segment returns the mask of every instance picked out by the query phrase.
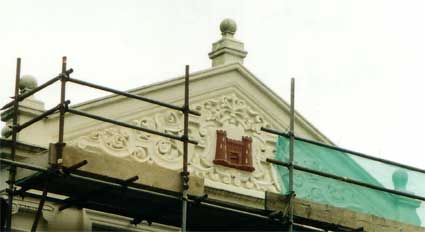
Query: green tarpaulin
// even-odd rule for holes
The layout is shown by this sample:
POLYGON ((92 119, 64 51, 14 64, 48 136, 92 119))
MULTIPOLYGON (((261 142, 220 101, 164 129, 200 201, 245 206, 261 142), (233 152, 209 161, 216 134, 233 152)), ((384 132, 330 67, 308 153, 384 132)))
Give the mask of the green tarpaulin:
MULTIPOLYGON (((294 188, 297 198, 309 200, 315 202, 353 210, 415 225, 421 225, 420 214, 421 218, 425 217, 424 202, 380 191, 367 188, 304 172, 295 170, 294 173, 294 188)), ((413 172, 372 160, 356 157, 348 153, 310 143, 296 139, 294 146, 294 163, 297 165, 372 184, 401 191, 412 192, 412 189, 416 190, 415 194, 421 195, 422 186, 416 185, 423 185, 425 178, 421 179, 419 174, 425 177, 422 173, 413 172), (418 181, 410 184, 412 175, 418 181)), ((280 136, 277 141, 276 160, 289 161, 289 139, 280 136)), ((282 189, 282 193, 286 195, 288 188, 288 168, 275 165, 280 178, 282 189)))

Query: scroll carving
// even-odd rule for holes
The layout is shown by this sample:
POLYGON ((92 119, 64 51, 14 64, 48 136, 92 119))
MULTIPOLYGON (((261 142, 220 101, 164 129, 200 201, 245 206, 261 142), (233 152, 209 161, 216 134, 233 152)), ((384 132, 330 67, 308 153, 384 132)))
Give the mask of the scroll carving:
MULTIPOLYGON (((270 127, 261 115, 235 94, 231 94, 191 104, 191 108, 201 112, 202 116, 198 117, 190 117, 189 124, 189 138, 198 141, 198 145, 189 145, 189 169, 190 173, 208 180, 251 190, 279 192, 280 188, 276 175, 271 165, 266 162, 266 158, 272 158, 275 148, 275 138, 261 132, 260 127, 270 127), (256 171, 248 172, 214 164, 216 137, 216 130, 232 131, 243 136, 249 136, 252 140, 252 165, 256 171)), ((176 170, 181 169, 182 161, 182 142, 130 129, 115 126, 105 129, 95 131, 88 135, 80 137, 73 142, 80 148, 101 154, 110 155, 139 162, 155 163, 163 167, 176 170)), ((183 132, 183 113, 174 111, 163 111, 131 121, 136 125, 175 135, 181 136, 183 132)))

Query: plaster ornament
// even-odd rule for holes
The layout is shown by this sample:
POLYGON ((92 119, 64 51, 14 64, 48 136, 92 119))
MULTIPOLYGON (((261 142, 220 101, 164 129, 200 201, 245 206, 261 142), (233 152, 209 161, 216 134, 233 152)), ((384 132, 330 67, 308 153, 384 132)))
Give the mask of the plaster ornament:
MULTIPOLYGON (((273 158, 275 147, 275 138, 261 133, 260 127, 270 127, 262 116, 243 100, 235 94, 229 94, 198 102, 193 103, 191 108, 201 112, 201 117, 189 117, 189 138, 198 141, 198 145, 189 145, 189 170, 191 174, 204 178, 212 183, 216 182, 244 189, 279 192, 280 188, 278 180, 272 165, 266 162, 266 158, 273 158), (213 164, 215 156, 216 136, 216 130, 226 130, 231 138, 237 138, 242 135, 252 137, 252 164, 256 171, 249 172, 213 164)), ((113 126, 109 128, 99 130, 78 138, 72 142, 81 149, 101 155, 109 155, 137 162, 150 162, 165 168, 175 170, 182 170, 182 142, 126 128, 113 126)), ((165 110, 133 120, 133 124, 155 130, 179 136, 183 135, 183 114, 178 112, 165 110)))
POLYGON ((38 86, 37 81, 35 77, 31 75, 23 75, 20 79, 19 84, 19 88, 22 94, 23 93, 29 91, 37 87, 38 86))
POLYGON ((18 204, 16 203, 12 203, 12 207, 11 212, 12 216, 13 214, 17 214, 18 213, 20 208, 18 204))

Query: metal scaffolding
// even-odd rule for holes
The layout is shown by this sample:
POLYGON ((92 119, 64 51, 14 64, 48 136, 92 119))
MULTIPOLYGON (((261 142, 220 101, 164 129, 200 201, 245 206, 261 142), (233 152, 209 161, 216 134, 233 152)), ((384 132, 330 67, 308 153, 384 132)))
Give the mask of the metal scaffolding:
MULTIPOLYGON (((0 159, 4 163, 10 164, 8 185, 8 209, 6 225, 6 230, 11 232, 12 218, 12 207, 15 188, 16 167, 21 167, 40 171, 48 173, 55 173, 62 172, 70 175, 79 168, 87 164, 86 159, 71 167, 62 167, 62 155, 65 144, 64 139, 65 113, 70 113, 121 126, 153 134, 181 141, 183 144, 183 170, 181 174, 182 180, 182 192, 181 196, 182 206, 182 218, 181 225, 182 231, 186 231, 188 193, 189 185, 188 158, 188 143, 197 144, 197 142, 189 139, 188 132, 188 124, 189 114, 200 116, 200 113, 189 109, 189 65, 185 66, 184 99, 184 105, 181 107, 165 103, 126 92, 116 90, 87 82, 71 78, 70 75, 73 71, 72 69, 67 70, 67 58, 63 56, 61 73, 57 76, 47 82, 32 90, 23 94, 19 95, 19 87, 21 64, 21 58, 17 59, 16 75, 14 99, 0 109, 3 110, 13 106, 12 143, 10 160, 0 159), (183 112, 184 118, 184 130, 182 136, 173 135, 137 126, 111 119, 106 118, 77 110, 69 107, 70 101, 66 99, 66 82, 71 82, 131 98, 165 107, 183 112), (46 170, 20 163, 15 161, 16 152, 17 134, 20 131, 59 110, 59 129, 58 142, 52 146, 49 155, 55 157, 49 157, 50 167, 46 170), (18 116, 19 102, 41 90, 57 81, 61 81, 60 96, 60 104, 28 121, 19 126, 18 122, 18 116)), ((43 184, 43 191, 31 230, 35 232, 37 227, 47 195, 49 182, 47 177, 43 184)), ((124 186, 139 179, 135 176, 127 180, 124 180, 124 186)), ((61 206, 62 210, 72 205, 68 204, 65 206, 61 206)), ((21 189, 19 194, 24 194, 21 189)))
MULTIPOLYGON (((112 199, 103 198, 97 202, 90 201, 92 195, 109 191, 108 196, 119 196, 123 189, 130 191, 132 199, 151 199, 172 204, 179 203, 181 207, 176 207, 179 212, 179 223, 172 219, 161 218, 160 222, 167 223, 180 226, 182 231, 188 230, 188 215, 191 214, 192 229, 201 229, 201 223, 196 224, 196 220, 201 220, 202 215, 215 215, 224 218, 240 216, 235 223, 242 223, 246 221, 254 221, 258 227, 273 230, 280 230, 286 225, 289 231, 300 229, 311 231, 320 231, 337 229, 343 231, 359 231, 359 228, 348 228, 324 222, 314 222, 310 221, 311 225, 305 225, 306 220, 299 220, 294 213, 294 206, 293 201, 295 197, 294 180, 294 169, 377 190, 424 201, 424 197, 362 182, 302 167, 294 164, 294 143, 299 140, 343 151, 348 150, 297 137, 294 132, 295 122, 294 94, 295 88, 295 80, 291 79, 290 133, 281 132, 267 128, 260 128, 264 131, 290 139, 290 151, 289 162, 271 159, 266 160, 271 163, 287 167, 289 171, 289 192, 287 196, 289 203, 289 208, 284 212, 272 212, 237 205, 210 199, 205 194, 202 198, 188 195, 190 173, 188 169, 188 143, 197 145, 197 142, 189 138, 189 115, 200 116, 199 112, 191 110, 189 106, 189 65, 185 66, 184 87, 184 106, 177 106, 95 84, 72 78, 73 69, 67 69, 67 59, 63 56, 62 61, 61 73, 45 83, 27 92, 19 94, 21 59, 17 59, 14 99, 0 109, 1 110, 13 107, 11 150, 11 159, 0 158, 0 162, 10 165, 8 185, 8 208, 6 224, 6 231, 11 231, 12 221, 12 203, 15 195, 21 195, 36 196, 26 191, 33 187, 42 191, 39 203, 31 230, 36 231, 45 200, 62 202, 61 210, 74 206, 85 207, 90 207, 97 210, 106 209, 110 212, 134 218, 132 223, 137 224, 144 220, 151 222, 155 219, 148 215, 138 216, 138 212, 118 207, 112 199), (78 169, 87 164, 86 159, 68 168, 62 165, 62 154, 65 146, 64 135, 65 113, 69 113, 176 140, 181 141, 183 146, 183 159, 181 176, 182 184, 182 192, 176 193, 151 188, 133 183, 138 179, 138 175, 124 180, 109 178, 93 174, 89 175, 78 169), (180 136, 166 133, 81 111, 69 106, 70 102, 66 97, 66 85, 70 82, 175 110, 182 112, 184 116, 183 135, 180 136), (49 167, 45 168, 16 161, 17 134, 22 130, 56 112, 59 112, 59 133, 57 143, 49 145, 49 167), (43 89, 60 80, 60 104, 46 111, 23 124, 19 124, 18 119, 19 102, 43 89), (38 176, 26 179, 29 184, 15 190, 17 166, 42 173, 38 176), (84 183, 98 184, 97 188, 90 189, 83 193, 75 194, 77 190, 71 188, 84 183), (61 188, 61 194, 68 196, 66 200, 56 199, 47 195, 47 193, 61 188)), ((350 151, 350 153, 366 158, 425 173, 423 170, 350 151)), ((219 229, 225 229, 226 225, 212 225, 219 229)))
POLYGON ((294 187, 294 170, 298 170, 304 172, 348 183, 367 188, 402 196, 418 200, 425 201, 425 197, 409 193, 391 189, 344 177, 320 171, 294 164, 294 145, 297 140, 323 147, 352 154, 356 156, 372 160, 418 172, 425 174, 425 170, 387 160, 352 151, 342 148, 325 144, 295 136, 294 128, 295 124, 295 110, 294 106, 295 100, 295 81, 293 77, 291 80, 290 105, 290 125, 287 133, 268 128, 262 127, 261 130, 276 135, 285 137, 289 139, 289 160, 286 162, 279 160, 267 158, 266 161, 273 164, 286 167, 288 170, 288 193, 287 195, 289 208, 286 216, 289 223, 288 228, 289 232, 293 232, 294 216, 294 206, 293 201, 296 195, 294 187))

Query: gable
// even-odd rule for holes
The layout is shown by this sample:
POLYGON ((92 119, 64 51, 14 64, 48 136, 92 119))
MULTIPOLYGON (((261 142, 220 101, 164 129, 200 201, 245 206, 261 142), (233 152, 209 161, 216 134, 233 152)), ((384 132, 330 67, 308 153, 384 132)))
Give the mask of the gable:
MULTIPOLYGON (((196 146, 190 145, 189 154, 190 170, 191 174, 204 178, 206 186, 237 192, 259 197, 263 197, 264 191, 279 192, 281 188, 274 169, 265 159, 274 157, 276 137, 261 131, 261 127, 275 128, 286 131, 288 119, 288 105, 274 94, 240 64, 232 64, 214 68, 206 71, 192 74, 190 85, 190 108, 201 113, 201 117, 191 116, 189 120, 189 135, 191 139, 200 142, 196 146), (213 163, 215 152, 217 130, 225 130, 230 139, 240 140, 244 135, 252 138, 252 153, 254 172, 248 172, 219 165, 213 163)), ((180 142, 141 132, 67 114, 66 124, 67 128, 65 135, 67 141, 74 141, 67 144, 101 155, 107 155, 144 163, 153 163, 162 167, 178 171, 182 166, 182 146, 180 142)), ((78 105, 73 107, 95 114, 163 132, 181 136, 183 131, 183 113, 117 96, 111 96, 78 105)), ((183 105, 183 78, 178 78, 163 83, 132 90, 131 93, 177 105, 183 105)), ((297 115, 297 132, 305 137, 327 142, 326 138, 318 132, 299 115, 297 115)))
MULTIPOLYGON (((199 117, 191 116, 189 120, 189 137, 199 143, 189 146, 189 170, 191 174, 204 180, 205 186, 262 198, 265 191, 286 193, 285 184, 281 183, 282 172, 275 169, 266 159, 273 158, 276 151, 276 136, 261 131, 261 127, 271 128, 283 131, 287 131, 289 119, 289 105, 276 95, 240 64, 229 64, 192 74, 190 78, 190 108, 201 113, 199 117), (221 165, 215 162, 217 131, 224 131, 231 141, 241 140, 245 135, 252 143, 249 171, 235 168, 230 165, 221 165)), ((154 135, 93 120, 70 114, 66 114, 66 135, 67 146, 88 152, 102 160, 106 157, 112 157, 136 163, 152 165, 179 172, 182 167, 182 146, 180 142, 154 135)), ((183 113, 116 95, 112 95, 73 106, 79 110, 171 134, 181 136, 183 132, 183 113)), ((334 185, 326 180, 313 178, 303 175, 297 175, 299 186, 299 196, 316 202, 329 203, 336 199, 339 206, 354 209, 361 209, 365 212, 378 215, 383 206, 389 202, 378 194, 365 195, 352 188, 327 188, 334 185), (346 196, 337 192, 343 191, 352 197, 345 201, 346 196), (361 202, 375 202, 364 207, 361 202), (323 192, 320 190, 324 185, 327 190, 323 192)), ((319 166, 319 170, 331 170, 339 175, 363 177, 376 182, 366 171, 353 160, 348 157, 319 156, 299 149, 297 156, 302 166, 319 166)), ((132 90, 131 93, 176 105, 183 105, 183 77, 132 90)), ((332 143, 300 115, 296 114, 296 131, 297 135, 324 143, 332 143)), ((50 136, 55 138, 57 117, 53 116, 48 119, 46 123, 51 132, 50 136)))
MULTIPOLYGON (((207 99, 215 93, 224 89, 232 88, 236 89, 245 94, 244 97, 256 103, 257 107, 264 112, 266 117, 277 119, 280 122, 271 126, 276 129, 285 130, 288 128, 289 116, 289 107, 287 103, 260 81, 244 67, 237 63, 233 63, 212 68, 207 70, 191 73, 190 80, 190 107, 193 109, 192 103, 201 99, 207 99)), ((110 95, 105 97, 96 99, 83 103, 72 106, 77 109, 115 119, 121 119, 125 121, 129 121, 137 115, 160 111, 166 109, 156 105, 116 95, 110 95)), ((165 102, 176 105, 183 105, 183 89, 184 77, 179 77, 174 79, 135 89, 129 91, 130 93, 165 102)), ((68 128, 66 135, 70 138, 89 130, 93 127, 98 127, 100 123, 95 121, 70 114, 66 114, 68 128)), ((297 134, 303 137, 329 144, 333 143, 328 139, 306 120, 300 114, 296 113, 296 130, 297 134)), ((57 115, 53 115, 47 122, 48 126, 55 123, 57 119, 57 115)))

